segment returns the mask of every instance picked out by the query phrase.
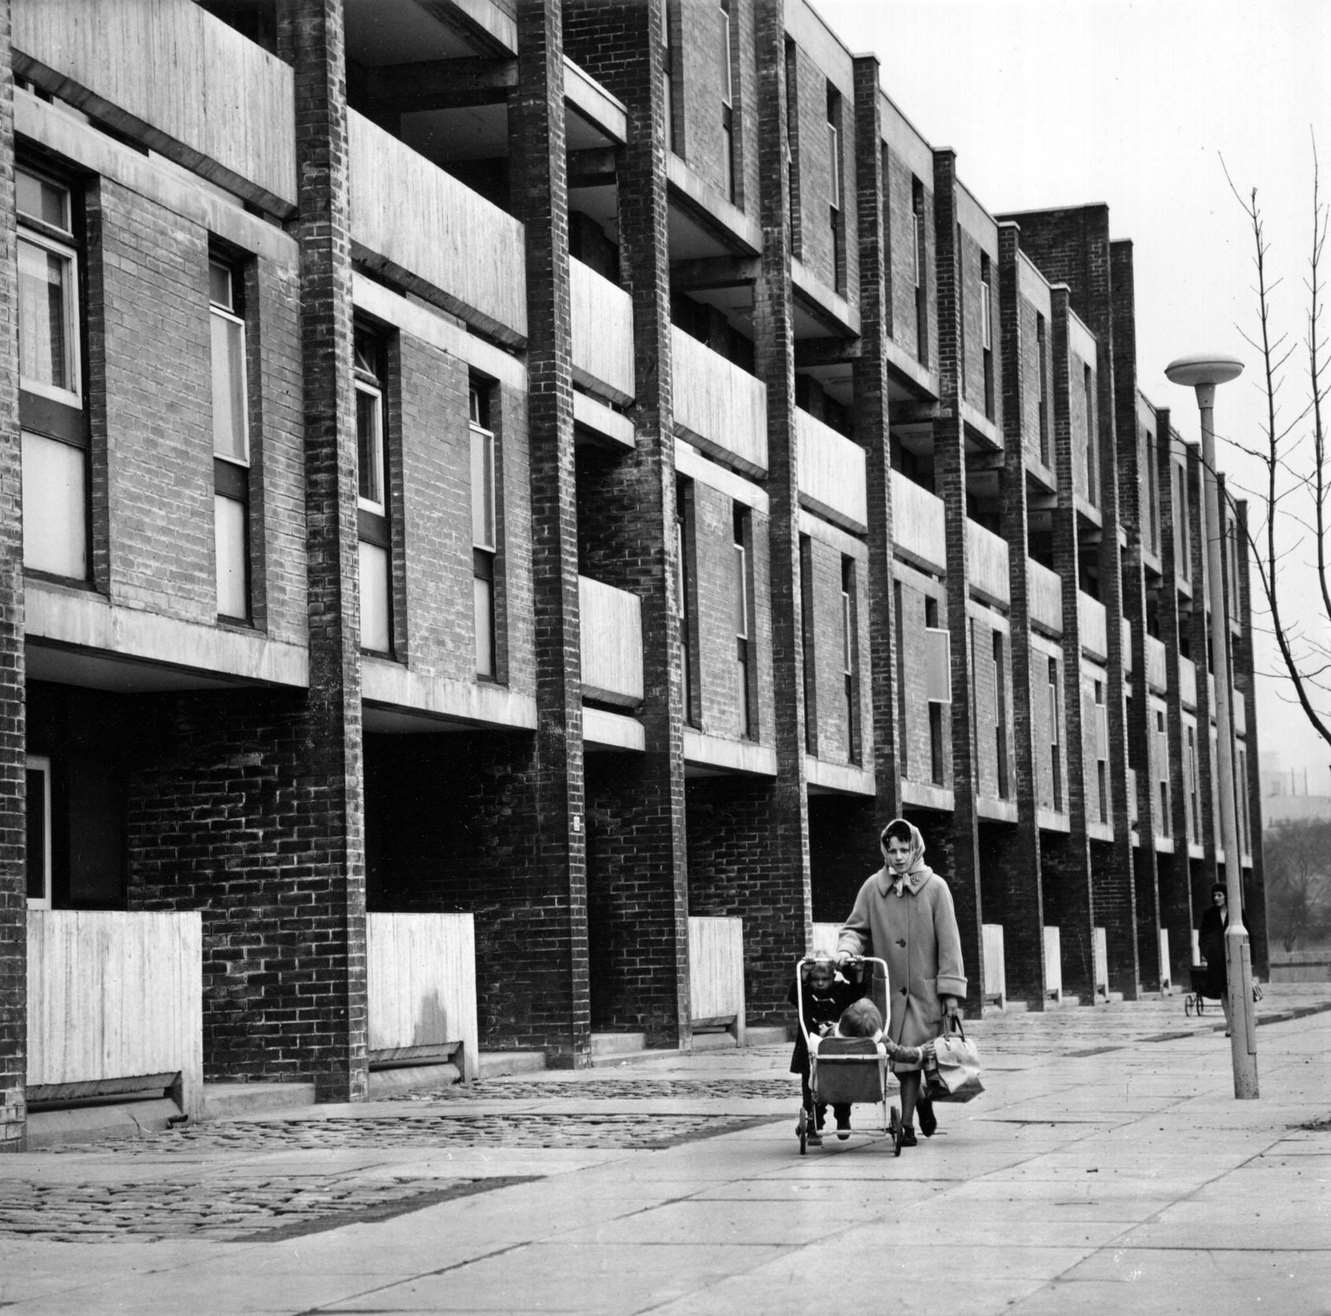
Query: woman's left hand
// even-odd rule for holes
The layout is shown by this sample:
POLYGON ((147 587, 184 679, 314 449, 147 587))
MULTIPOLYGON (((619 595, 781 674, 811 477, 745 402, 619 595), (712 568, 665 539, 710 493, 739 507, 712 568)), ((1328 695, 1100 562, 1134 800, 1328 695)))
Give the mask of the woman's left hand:
POLYGON ((957 998, 950 996, 944 997, 944 1005, 946 1014, 950 1019, 954 1019, 958 1017, 958 1008, 959 1004, 957 998))

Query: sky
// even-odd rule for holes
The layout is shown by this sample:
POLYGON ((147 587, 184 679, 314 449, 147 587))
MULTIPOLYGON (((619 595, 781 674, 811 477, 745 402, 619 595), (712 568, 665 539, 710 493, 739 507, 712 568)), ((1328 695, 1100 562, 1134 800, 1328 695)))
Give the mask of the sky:
MULTIPOLYGON (((1218 350, 1244 360, 1245 374, 1218 390, 1215 411, 1218 463, 1232 484, 1260 490, 1262 471, 1231 440, 1261 444, 1266 412, 1258 353, 1243 340, 1257 331, 1252 229, 1225 171, 1245 200, 1255 186, 1265 225, 1268 277, 1282 280, 1273 295, 1273 321, 1297 339, 1304 333, 1308 260, 1312 239, 1313 141, 1321 155, 1323 200, 1331 198, 1331 4, 1324 0, 809 0, 852 53, 878 55, 883 88, 931 146, 956 150, 958 175, 990 213, 1095 202, 1109 206, 1111 237, 1133 241, 1139 386, 1154 405, 1170 407, 1172 425, 1188 441, 1201 438, 1193 391, 1168 383, 1163 367, 1178 356, 1218 350)), ((1259 747, 1312 793, 1331 793, 1331 750, 1294 706, 1288 681, 1258 677, 1259 747)), ((1281 606, 1309 616, 1316 584, 1295 520, 1282 512, 1277 525, 1290 552, 1279 578, 1292 584, 1281 606)), ((1288 419, 1308 395, 1306 371, 1291 373, 1281 394, 1288 419)), ((1264 641, 1258 647, 1258 670, 1276 671, 1275 649, 1264 641)), ((1330 251, 1323 276, 1331 283, 1330 251)))

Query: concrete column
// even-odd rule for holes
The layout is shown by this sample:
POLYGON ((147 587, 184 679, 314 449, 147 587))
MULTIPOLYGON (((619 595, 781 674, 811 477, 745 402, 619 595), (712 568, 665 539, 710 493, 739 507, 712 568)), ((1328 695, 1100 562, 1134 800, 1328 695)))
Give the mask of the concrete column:
POLYGON ((1053 569, 1062 581, 1063 706, 1066 726, 1069 833, 1065 838, 1043 837, 1041 857, 1045 920, 1060 929, 1063 986, 1066 993, 1091 1004, 1095 993, 1091 949, 1095 912, 1091 885, 1087 793, 1097 787, 1086 779, 1086 739, 1097 735, 1096 723, 1085 718, 1082 682, 1082 658, 1078 590, 1080 549, 1074 493, 1068 342, 1069 290, 1065 283, 1052 286, 1050 330, 1056 498, 1051 527, 1053 569))
POLYGON ((1024 445, 1025 395, 1022 383, 1026 356, 1018 290, 1019 227, 1009 222, 999 228, 998 277, 1000 356, 1004 449, 1000 480, 1002 533, 1008 549, 1010 650, 1012 667, 1012 726, 1015 796, 1018 814, 1016 826, 989 829, 999 851, 988 867, 984 887, 986 918, 1003 923, 1006 985, 1009 996, 1027 1001, 1031 1009, 1043 1010, 1045 1002, 1044 910, 1041 883, 1041 843, 1037 813, 1038 798, 1032 712, 1032 659, 1027 566, 1028 531, 1024 445))
MULTIPOLYGON (((26 760, 23 550, 21 487, 22 466, 18 398, 16 251, 16 226, 12 206, 0 207, 0 1152, 22 1150, 26 1139, 27 993, 26 832, 25 768, 26 760)), ((14 184, 13 78, 8 59, 0 70, 0 191, 12 199, 14 184)), ((9 49, 11 30, 10 0, 0 0, 0 48, 9 49)))
POLYGON ((578 490, 589 522, 579 527, 585 569, 595 578, 638 595, 642 608, 645 754, 593 756, 587 762, 588 807, 598 815, 588 854, 589 927, 598 955, 592 966, 593 1026, 642 1028, 656 1044, 675 1045, 689 1041, 688 886, 685 833, 684 728, 684 668, 676 594, 676 488, 672 384, 669 247, 662 53, 665 42, 665 0, 616 5, 565 5, 565 24, 569 53, 627 106, 629 139, 617 156, 618 236, 622 281, 632 294, 635 374, 634 451, 587 463, 588 488, 578 490), (602 38, 608 26, 618 37, 612 58, 602 38), (621 880, 628 865, 635 875, 632 884, 621 880), (589 20, 585 41, 580 22, 589 20))
POLYGON ((870 647, 876 814, 883 822, 901 813, 901 782, 897 719, 897 655, 894 648, 895 624, 892 567, 893 543, 888 386, 886 343, 891 336, 890 259, 885 237, 887 194, 883 165, 879 62, 867 55, 854 60, 856 185, 859 250, 861 335, 858 356, 854 359, 855 437, 866 454, 866 496, 868 515, 870 647))
POLYGON ((1135 767, 1139 841, 1133 852, 1133 863, 1139 976, 1144 986, 1157 990, 1160 977, 1158 929, 1161 923, 1154 837, 1161 821, 1152 773, 1150 750, 1153 734, 1146 661, 1146 623, 1143 530, 1142 482, 1137 415, 1136 360, 1132 250, 1130 242, 1111 243, 1114 353, 1114 393, 1119 521, 1126 542, 1121 551, 1122 614, 1131 627, 1130 652, 1133 695, 1126 726, 1129 766, 1135 767))
POLYGON ((1209 667, 1209 633, 1207 619, 1207 554, 1201 510, 1205 505, 1200 448, 1192 444, 1188 449, 1187 475, 1190 506, 1194 509, 1189 546, 1193 587, 1193 604, 1186 621, 1196 665, 1198 741, 1198 787, 1200 802, 1199 826, 1203 851, 1203 860, 1198 870, 1192 873, 1192 907, 1200 912, 1210 905, 1210 889, 1218 881, 1217 830, 1219 825, 1215 807, 1215 780, 1218 770, 1211 748, 1210 730, 1214 703, 1209 667))
POLYGON ((773 713, 772 741, 777 757, 777 777, 771 788, 770 866, 764 877, 763 913, 755 922, 756 942, 750 946, 746 915, 746 958, 759 1001, 779 1013, 793 956, 804 950, 791 930, 808 926, 811 919, 808 809, 804 763, 805 733, 803 650, 800 636, 798 462, 794 376, 794 317, 790 276, 789 193, 786 153, 785 29, 783 5, 777 0, 759 0, 755 7, 755 49, 757 65, 759 219, 762 236, 759 276, 754 288, 755 363, 766 388, 767 410, 769 524, 769 584, 772 625, 773 713))
POLYGON ((361 696, 355 404, 352 382, 352 295, 343 12, 339 0, 283 0, 278 13, 279 49, 294 70, 298 205, 295 232, 299 248, 306 489, 309 681, 303 772, 308 787, 296 797, 302 813, 288 840, 308 850, 308 863, 319 876, 316 906, 332 938, 318 958, 326 989, 319 993, 328 1044, 309 1056, 320 1097, 336 1101, 364 1097, 367 1084, 367 1046, 361 696))
POLYGON ((970 989, 969 1007, 976 1010, 983 984, 982 920, 968 607, 969 581, 967 560, 966 445, 961 409, 962 385, 962 333, 957 218, 955 153, 935 150, 933 168, 940 404, 934 427, 934 460, 936 491, 943 501, 946 531, 946 575, 951 665, 951 718, 953 779, 952 862, 946 873, 955 901, 970 989))
POLYGON ((1179 596, 1180 577, 1176 535, 1181 508, 1175 506, 1171 456, 1172 436, 1171 413, 1166 407, 1155 411, 1157 440, 1156 463, 1160 508, 1162 581, 1158 609, 1160 636, 1165 646, 1168 691, 1167 716, 1171 810, 1170 824, 1174 847, 1172 855, 1161 855, 1158 866, 1161 926, 1169 933, 1170 963, 1160 968, 1176 986, 1188 987, 1191 961, 1190 938, 1192 918, 1187 817, 1188 810, 1187 739, 1184 728, 1180 678, 1180 619, 1179 596))
POLYGON ((515 936, 521 938, 535 989, 527 1003, 529 1029, 544 1037, 550 1064, 566 1067, 586 1065, 590 1052, 585 821, 575 460, 574 443, 563 43, 559 0, 520 0, 518 7, 518 85, 510 100, 512 200, 525 227, 528 326, 527 356, 537 727, 530 779, 539 834, 525 900, 507 913, 515 936))

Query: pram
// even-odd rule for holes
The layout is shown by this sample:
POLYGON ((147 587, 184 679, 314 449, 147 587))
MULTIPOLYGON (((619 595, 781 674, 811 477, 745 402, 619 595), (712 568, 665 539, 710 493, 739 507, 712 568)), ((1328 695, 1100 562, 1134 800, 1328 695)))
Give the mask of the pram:
MULTIPOLYGON (((890 1061, 885 1043, 867 1038, 823 1037, 808 1031, 803 1012, 802 974, 813 959, 803 958, 796 965, 795 996, 801 1033, 806 1038, 809 1052, 809 1086, 816 1105, 860 1104, 876 1103, 882 1108, 881 1132, 893 1138, 894 1155, 899 1156, 902 1144, 902 1124, 898 1107, 887 1102, 887 1077, 890 1061)), ((810 1112, 801 1104, 797 1125, 800 1155, 805 1155, 814 1124, 810 1112)), ((875 957, 856 957, 855 963, 879 965, 884 994, 887 982, 887 962, 875 957)))
MULTIPOLYGON (((1209 996, 1207 992, 1208 974, 1208 965, 1192 965, 1190 969, 1191 991, 1184 999, 1185 1015, 1190 1016, 1194 1013, 1200 1017, 1204 1012, 1206 998, 1219 1001, 1219 997, 1209 996)), ((1260 983, 1254 978, 1253 983, 1253 1001, 1259 1003, 1263 995, 1260 983)))

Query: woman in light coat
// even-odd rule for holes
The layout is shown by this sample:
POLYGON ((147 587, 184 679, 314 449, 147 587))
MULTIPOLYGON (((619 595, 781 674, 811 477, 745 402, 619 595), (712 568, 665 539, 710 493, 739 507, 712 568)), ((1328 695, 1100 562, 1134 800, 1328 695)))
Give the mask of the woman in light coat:
MULTIPOLYGON (((967 986, 953 901, 947 884, 923 862, 924 842, 918 827, 899 817, 886 825, 879 838, 886 865, 863 883, 837 941, 838 958, 869 954, 887 962, 890 1016, 886 1033, 896 1044, 918 1047, 940 1035, 944 1013, 954 1017, 967 986)), ((918 1107, 922 1132, 929 1137, 937 1127, 932 1102, 920 1097, 920 1066, 894 1065, 901 1085, 903 1146, 915 1146, 914 1115, 918 1107)))

